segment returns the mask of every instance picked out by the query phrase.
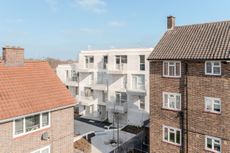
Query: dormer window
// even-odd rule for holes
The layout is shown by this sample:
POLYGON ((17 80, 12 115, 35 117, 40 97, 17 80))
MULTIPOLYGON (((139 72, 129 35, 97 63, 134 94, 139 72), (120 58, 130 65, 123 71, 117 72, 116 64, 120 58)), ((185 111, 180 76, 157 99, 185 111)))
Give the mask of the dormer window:
POLYGON ((221 75, 221 62, 219 61, 206 61, 205 64, 205 74, 208 75, 221 75))
POLYGON ((166 77, 180 77, 181 75, 181 62, 179 61, 164 61, 163 64, 163 76, 166 77))

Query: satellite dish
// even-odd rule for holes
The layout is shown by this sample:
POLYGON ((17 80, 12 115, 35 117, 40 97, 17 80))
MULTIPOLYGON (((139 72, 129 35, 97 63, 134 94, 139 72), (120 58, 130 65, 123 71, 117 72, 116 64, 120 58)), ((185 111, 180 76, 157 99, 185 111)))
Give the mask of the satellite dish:
POLYGON ((48 132, 44 132, 41 137, 42 140, 48 140, 50 138, 48 132))

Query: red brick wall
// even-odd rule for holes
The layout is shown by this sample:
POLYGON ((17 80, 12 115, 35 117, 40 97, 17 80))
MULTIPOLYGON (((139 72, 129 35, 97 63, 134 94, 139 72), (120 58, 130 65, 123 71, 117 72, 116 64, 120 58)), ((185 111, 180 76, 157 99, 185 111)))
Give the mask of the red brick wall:
MULTIPOLYGON (((189 62, 188 67, 188 127, 189 132, 188 136, 189 152, 207 152, 204 150, 205 146, 204 144, 205 142, 204 136, 207 135, 222 138, 222 152, 230 152, 230 133, 229 129, 230 125, 230 78, 230 63, 222 64, 222 68, 223 76, 206 76, 204 73, 204 62, 189 62), (204 112, 204 96, 214 97, 221 98, 222 106, 222 113, 219 115, 204 112)), ((162 92, 175 92, 182 93, 182 103, 185 98, 183 95, 184 89, 183 82, 183 78, 168 78, 162 77, 162 61, 156 61, 150 63, 150 152, 160 152, 164 153, 171 152, 180 152, 180 147, 169 144, 162 141, 162 125, 173 126, 171 127, 180 128, 180 121, 178 116, 178 112, 167 110, 162 109, 162 92)), ((182 64, 182 76, 184 73, 184 64, 182 64)), ((185 138, 185 144, 186 142, 186 136, 185 138)), ((186 118, 186 111, 185 116, 186 118)))
POLYGON ((4 63, 8 66, 19 66, 24 64, 24 49, 22 48, 17 48, 11 47, 13 48, 3 48, 3 59, 4 63))
POLYGON ((37 131, 26 135, 15 138, 13 138, 13 121, 12 121, 5 123, 0 124, 0 153, 29 153, 33 151, 44 147, 50 145, 51 147, 51 152, 54 153, 73 153, 74 124, 73 111, 73 107, 69 107, 71 108, 68 108, 51 112, 51 126, 48 128, 37 131), (46 140, 41 140, 41 136, 44 132, 48 132, 50 139, 46 140))

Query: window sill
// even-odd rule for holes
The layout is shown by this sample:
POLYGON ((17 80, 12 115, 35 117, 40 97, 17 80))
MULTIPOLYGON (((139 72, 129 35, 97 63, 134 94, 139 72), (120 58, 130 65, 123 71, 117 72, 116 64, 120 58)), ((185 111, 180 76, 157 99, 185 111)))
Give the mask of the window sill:
POLYGON ((218 151, 207 149, 205 147, 204 151, 207 151, 213 153, 221 153, 221 150, 220 152, 218 151))
POLYGON ((167 144, 168 144, 179 147, 182 145, 180 144, 178 144, 166 141, 163 140, 161 141, 167 144))
POLYGON ((163 75, 162 77, 164 78, 168 78, 177 79, 181 78, 181 76, 167 76, 163 75))
POLYGON ((203 113, 211 114, 216 115, 221 115, 221 112, 215 112, 207 111, 203 111, 203 113))
POLYGON ((181 110, 172 109, 166 108, 162 108, 164 107, 160 108, 163 110, 176 112, 180 112, 181 110))
POLYGON ((38 134, 36 133, 42 132, 47 130, 52 126, 48 126, 46 127, 32 131, 22 134, 18 135, 13 135, 13 139, 16 140, 14 139, 19 139, 25 137, 29 135, 38 134))
POLYGON ((211 76, 220 77, 222 75, 220 74, 211 74, 205 73, 205 76, 211 76))

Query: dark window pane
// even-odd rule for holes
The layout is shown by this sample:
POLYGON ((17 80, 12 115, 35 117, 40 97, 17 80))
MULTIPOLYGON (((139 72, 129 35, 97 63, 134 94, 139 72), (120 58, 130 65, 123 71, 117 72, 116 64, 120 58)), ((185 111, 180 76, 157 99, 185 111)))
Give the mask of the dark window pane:
POLYGON ((207 139, 207 148, 212 149, 212 139, 208 138, 207 139))
POLYGON ((206 65, 206 69, 207 73, 212 73, 212 66, 211 62, 207 62, 206 65))
POLYGON ((15 135, 23 133, 23 119, 18 119, 16 120, 15 121, 15 135))
POLYGON ((170 132, 170 136, 168 137, 170 137, 169 141, 175 143, 175 134, 170 132))
POLYGON ((116 56, 116 64, 120 64, 120 56, 116 56))
POLYGON ((164 140, 168 141, 168 128, 164 128, 164 140))
POLYGON ((127 63, 127 56, 121 56, 121 63, 127 63))
POLYGON ((140 70, 143 70, 144 72, 145 68, 145 64, 140 64, 140 70))
POLYGON ((214 111, 220 112, 220 105, 218 104, 214 104, 214 111))
POLYGON ((42 124, 43 128, 44 126, 48 126, 49 124, 49 113, 42 113, 42 124))
POLYGON ((145 55, 140 55, 140 63, 145 63, 145 55))
POLYGON ((174 76, 174 66, 169 66, 169 74, 170 76, 174 76))
POLYGON ((220 74, 220 67, 214 67, 213 69, 213 73, 216 74, 220 74))
POLYGON ((39 128, 40 128, 40 115, 33 115, 35 116, 30 116, 25 118, 26 124, 26 132, 35 130, 39 128))
POLYGON ((164 64, 164 75, 168 75, 168 63, 166 61, 164 64))
POLYGON ((94 63, 94 57, 90 57, 90 63, 94 63))

